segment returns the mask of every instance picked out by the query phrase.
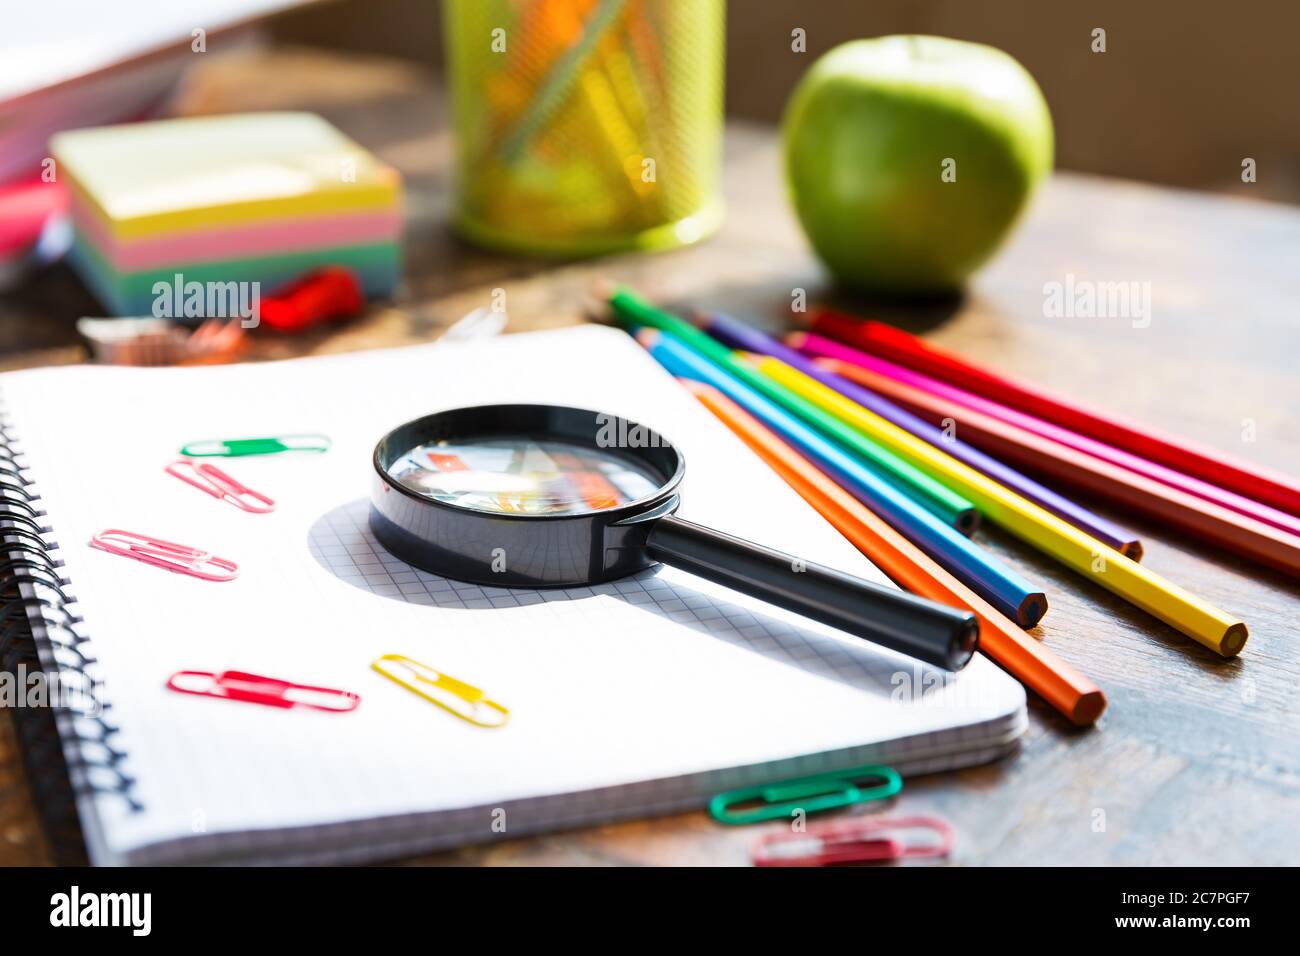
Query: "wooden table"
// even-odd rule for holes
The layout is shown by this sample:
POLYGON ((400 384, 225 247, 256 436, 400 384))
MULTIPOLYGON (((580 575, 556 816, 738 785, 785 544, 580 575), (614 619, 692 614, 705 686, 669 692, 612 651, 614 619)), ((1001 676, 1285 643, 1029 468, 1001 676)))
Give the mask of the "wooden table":
MULTIPOLYGON (((898 322, 970 357, 1293 474, 1300 466, 1300 211, 1061 173, 1048 184, 1002 254, 977 276, 964 299, 905 307, 839 300, 800 235, 784 198, 774 130, 735 123, 728 129, 725 186, 731 212, 720 235, 699 247, 666 254, 560 265, 487 255, 460 243, 447 233, 450 141, 434 79, 402 64, 329 59, 304 51, 283 51, 276 58, 205 65, 183 100, 187 112, 299 107, 320 112, 403 170, 408 183, 407 285, 401 300, 340 329, 305 338, 258 341, 261 358, 419 343, 504 288, 513 331, 580 322, 587 287, 595 277, 617 277, 671 303, 718 307, 776 328, 794 290, 898 322), (1146 328, 1122 318, 1049 318, 1044 311, 1044 284, 1077 280, 1150 282, 1153 319, 1146 328)), ((1253 637, 1241 658, 1227 661, 993 530, 979 540, 1049 589, 1053 607, 1038 636, 1104 686, 1111 706, 1098 728, 1079 732, 1036 701, 1020 752, 994 765, 908 781, 902 807, 945 814, 959 831, 957 862, 971 864, 1294 864, 1300 840, 1299 586, 1153 524, 1097 508, 1141 532, 1150 567, 1247 620, 1253 637)), ((700 813, 507 842, 428 857, 422 863, 493 864, 744 864, 754 832, 718 827, 700 813)), ((98 309, 67 270, 58 267, 0 303, 0 365, 8 368, 83 360, 71 324, 98 309)), ((36 863, 47 859, 6 722, 0 720, 0 863, 36 863)))

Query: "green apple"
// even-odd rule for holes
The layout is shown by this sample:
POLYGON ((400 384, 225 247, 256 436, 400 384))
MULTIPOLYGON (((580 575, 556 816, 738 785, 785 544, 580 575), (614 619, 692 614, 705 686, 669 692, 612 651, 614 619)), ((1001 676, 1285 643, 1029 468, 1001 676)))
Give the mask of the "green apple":
POLYGON ((796 213, 814 249, 837 279, 850 286, 887 293, 936 293, 955 289, 994 252, 1027 203, 1036 184, 1052 169, 1053 133, 1049 109, 1034 79, 1014 58, 992 47, 940 37, 891 36, 846 43, 828 52, 813 65, 794 91, 783 120, 786 171, 796 213))

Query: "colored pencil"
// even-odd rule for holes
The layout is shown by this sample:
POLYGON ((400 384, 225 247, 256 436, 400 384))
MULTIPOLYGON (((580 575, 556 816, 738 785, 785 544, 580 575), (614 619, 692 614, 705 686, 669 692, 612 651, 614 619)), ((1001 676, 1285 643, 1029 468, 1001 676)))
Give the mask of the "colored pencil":
POLYGON ((819 367, 811 360, 767 334, 724 313, 698 313, 691 321, 709 334, 733 348, 770 356, 781 360, 913 434, 978 470, 1134 560, 1141 560, 1142 548, 1136 536, 991 457, 973 446, 921 419, 890 401, 838 375, 819 367))
MULTIPOLYGON (((581 25, 577 41, 565 49, 548 69, 545 79, 535 93, 527 110, 512 129, 504 137, 499 151, 502 158, 508 163, 516 163, 534 137, 569 95, 582 74, 585 65, 598 46, 601 40, 615 25, 627 0, 604 0, 586 23, 581 25)), ((569 13, 563 6, 556 9, 569 13)), ((579 28, 575 21, 571 28, 579 28)))
POLYGON ((1001 611, 1025 627, 1033 627, 1047 609, 1046 597, 1018 574, 1000 563, 862 464, 858 459, 676 338, 659 330, 641 329, 636 338, 674 376, 699 381, 717 388, 831 475, 835 480, 1001 611))
POLYGON ((971 409, 1152 479, 1293 534, 1300 535, 1300 520, 1293 516, 1088 437, 898 365, 857 350, 825 337, 796 333, 789 338, 809 357, 829 358, 850 363, 935 395, 957 406, 971 409))
POLYGON ((734 402, 710 385, 682 380, 695 396, 861 551, 901 587, 932 600, 970 610, 979 618, 981 627, 980 649, 1074 723, 1083 726, 1094 724, 1107 705, 1104 693, 1089 679, 1036 640, 1025 634, 1009 619, 933 561, 927 555, 734 402))
POLYGON ((992 453, 1049 476, 1065 484, 1085 490, 1200 537, 1234 553, 1255 560, 1294 577, 1300 577, 1300 537, 1123 468, 1102 459, 971 408, 962 407, 941 396, 856 365, 823 358, 831 370, 885 394, 930 421, 954 420, 961 435, 992 453))
MULTIPOLYGON (((869 438, 824 416, 832 436, 875 467, 882 476, 954 527, 968 535, 975 530, 980 517, 971 502, 928 474, 910 464, 869 438)), ((648 326, 674 336, 729 372, 761 390, 764 384, 760 378, 736 364, 731 350, 684 320, 658 308, 626 289, 619 288, 609 295, 609 304, 616 319, 626 326, 648 326)), ((815 417, 821 414, 814 406, 806 405, 802 413, 815 417)))
POLYGON ((1237 655, 1248 637, 1246 624, 1159 576, 1005 487, 784 363, 772 358, 761 358, 756 361, 756 370, 864 431, 917 465, 949 479, 978 505, 983 515, 1009 532, 1100 585, 1154 615, 1205 646, 1228 658, 1237 655))
POLYGON ((987 370, 899 330, 877 322, 864 322, 826 309, 812 315, 811 330, 872 354, 923 373, 1199 479, 1296 516, 1300 516, 1300 480, 1210 448, 1095 409, 1035 385, 987 370))

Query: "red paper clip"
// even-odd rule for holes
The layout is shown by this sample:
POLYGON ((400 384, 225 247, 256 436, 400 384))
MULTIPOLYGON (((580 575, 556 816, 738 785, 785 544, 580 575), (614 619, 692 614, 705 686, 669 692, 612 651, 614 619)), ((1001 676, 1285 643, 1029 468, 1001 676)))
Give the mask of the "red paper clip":
POLYGON ((304 330, 322 322, 350 317, 360 312, 365 307, 365 296, 360 280, 352 270, 341 266, 326 266, 307 275, 261 300, 259 312, 260 325, 281 332, 295 332, 304 330))
POLYGON ((345 690, 294 683, 245 672, 225 671, 218 673, 186 670, 175 673, 168 679, 166 687, 177 692, 259 704, 284 709, 299 707, 339 713, 355 710, 361 700, 357 694, 345 690))
POLYGON ((166 467, 165 472, 214 497, 253 513, 267 513, 274 510, 275 502, 266 495, 248 488, 214 465, 207 463, 197 463, 189 459, 184 458, 176 461, 166 467))
POLYGON ((95 534, 90 541, 91 546, 108 552, 137 560, 172 571, 211 581, 231 581, 238 575, 238 568, 235 563, 202 550, 118 529, 110 529, 95 534))
POLYGON ((761 837, 751 849, 751 861, 756 866, 822 866, 858 862, 877 862, 922 857, 947 857, 952 851, 955 836, 946 821, 932 816, 893 817, 865 816, 851 819, 810 825, 803 833, 774 832, 761 837), (903 837, 904 831, 930 831, 936 838, 925 842, 907 842, 903 837))

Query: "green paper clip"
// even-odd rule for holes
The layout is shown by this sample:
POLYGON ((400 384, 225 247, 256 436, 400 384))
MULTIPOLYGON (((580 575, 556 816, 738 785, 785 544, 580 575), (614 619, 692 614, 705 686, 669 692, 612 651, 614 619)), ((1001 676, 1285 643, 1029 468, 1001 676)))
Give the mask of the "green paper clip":
POLYGON ((180 454, 186 457, 237 457, 274 454, 291 451, 312 452, 326 452, 330 447, 330 439, 324 435, 307 434, 275 437, 226 440, 204 440, 187 443, 180 450, 180 454))
POLYGON ((902 790, 902 778, 893 768, 877 765, 866 765, 811 776, 727 791, 712 798, 708 810, 719 823, 736 826, 789 817, 798 810, 810 814, 894 796, 902 790), (733 811, 733 806, 757 801, 759 805, 750 809, 733 811), (881 780, 875 786, 861 786, 858 781, 881 780))

